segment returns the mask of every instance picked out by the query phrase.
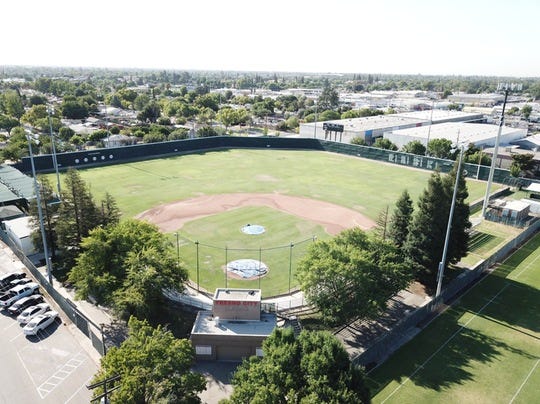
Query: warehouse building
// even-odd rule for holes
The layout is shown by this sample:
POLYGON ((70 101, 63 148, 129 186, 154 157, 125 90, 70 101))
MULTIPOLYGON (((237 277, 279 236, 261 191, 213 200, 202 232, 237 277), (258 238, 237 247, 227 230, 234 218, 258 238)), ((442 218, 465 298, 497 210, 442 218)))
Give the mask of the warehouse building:
POLYGON ((197 316, 190 337, 197 359, 202 360, 240 361, 245 358, 255 355, 262 356, 262 342, 272 333, 277 323, 276 315, 272 313, 266 313, 261 310, 261 289, 241 289, 219 288, 214 294, 212 311, 200 311, 197 316))
MULTIPOLYGON (((458 142, 468 144, 473 144, 480 148, 493 147, 500 127, 496 125, 459 122, 448 122, 435 125, 393 130, 384 134, 384 138, 388 139, 399 148, 412 141, 419 141, 426 146, 429 141, 435 139, 447 139, 453 142, 458 142)), ((500 145, 508 145, 512 142, 526 137, 527 131, 526 129, 503 127, 501 132, 500 145)))
POLYGON ((456 111, 429 110, 386 115, 382 115, 358 118, 309 123, 300 124, 300 137, 308 137, 350 143, 353 138, 359 138, 364 140, 370 146, 376 138, 381 137, 386 133, 401 129, 421 127, 430 125, 430 123, 436 124, 448 122, 483 122, 485 117, 481 114, 456 111), (325 124, 334 124, 343 125, 343 133, 336 133, 324 130, 325 124))

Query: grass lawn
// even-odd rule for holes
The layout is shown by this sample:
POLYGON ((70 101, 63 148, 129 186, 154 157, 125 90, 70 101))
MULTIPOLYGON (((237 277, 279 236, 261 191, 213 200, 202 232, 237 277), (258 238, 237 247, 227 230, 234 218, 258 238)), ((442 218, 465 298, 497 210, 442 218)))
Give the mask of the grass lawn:
MULTIPOLYGON (((90 187, 96 200, 101 200, 107 191, 114 197, 124 217, 131 217, 158 205, 209 194, 237 193, 279 193, 295 196, 302 196, 333 203, 356 210, 374 220, 388 205, 391 212, 399 195, 406 189, 415 201, 425 188, 431 172, 327 152, 290 150, 229 149, 80 170, 81 176, 90 187)), ((222 268, 225 263, 225 248, 267 248, 286 245, 316 236, 320 238, 327 237, 321 227, 278 212, 258 208, 254 210, 237 210, 188 223, 180 231, 182 238, 210 245, 220 246, 216 249, 209 248, 199 252, 199 276, 201 285, 211 292, 217 286, 224 286, 225 281, 222 268), (261 237, 242 237, 238 229, 242 224, 257 222, 272 229, 261 237)), ((269 265, 271 271, 260 281, 266 296, 277 292, 282 293, 289 290, 289 263, 288 248, 265 252, 261 260, 269 265)), ((192 243, 181 247, 181 258, 187 265, 192 280, 196 281, 197 272, 195 248, 192 243)), ((471 201, 481 198, 485 190, 485 183, 474 180, 467 181, 471 201)), ((307 247, 306 243, 293 249, 293 276, 298 261, 307 247)), ((255 287, 253 282, 233 281, 228 286, 255 287)), ((228 250, 228 261, 241 254, 228 250)), ((50 174, 51 184, 56 182, 54 174, 50 174)), ((292 276, 292 287, 297 284, 292 276)))
POLYGON ((471 235, 471 238, 469 242, 469 254, 460 261, 460 265, 469 267, 473 266, 481 260, 488 258, 507 242, 518 235, 521 231, 521 229, 506 225, 485 220, 483 220, 480 224, 475 227, 471 235))
POLYGON ((298 262, 304 255, 313 237, 324 239, 330 237, 321 226, 288 214, 266 207, 252 206, 209 216, 189 222, 179 231, 180 254, 190 272, 190 280, 197 281, 197 248, 194 242, 199 241, 198 265, 200 286, 211 293, 218 287, 225 287, 224 269, 227 262, 239 259, 253 259, 263 262, 269 269, 267 274, 259 280, 242 280, 228 279, 227 287, 252 288, 261 287, 265 296, 271 296, 289 291, 289 275, 293 289, 297 284, 294 276, 298 262), (243 233, 240 229, 248 223, 265 226, 265 233, 258 235, 250 235, 243 233))
POLYGON ((389 360, 368 374, 374 403, 530 403, 539 401, 540 367, 540 235, 538 235, 510 257, 493 273, 485 278, 411 341, 395 353, 389 360))
MULTIPOLYGON (((334 203, 357 210, 374 220, 388 204, 391 208, 403 190, 407 189, 414 199, 423 191, 431 172, 326 152, 243 149, 215 151, 81 170, 81 176, 90 186, 93 193, 99 201, 107 190, 116 200, 124 216, 130 217, 159 204, 210 194, 245 192, 261 193, 276 192, 296 196, 304 196, 334 203)), ((468 184, 471 201, 481 198, 485 190, 485 183, 469 179, 468 184)), ((53 182, 55 174, 50 174, 53 182)))

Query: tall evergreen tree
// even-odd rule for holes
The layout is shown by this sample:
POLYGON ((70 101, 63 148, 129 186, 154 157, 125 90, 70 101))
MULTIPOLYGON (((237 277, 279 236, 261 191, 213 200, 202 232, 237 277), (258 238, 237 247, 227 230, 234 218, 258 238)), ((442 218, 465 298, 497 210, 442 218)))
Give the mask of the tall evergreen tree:
POLYGON ((414 209, 412 200, 407 190, 404 190, 398 200, 397 200, 395 209, 390 219, 388 233, 389 238, 398 248, 402 248, 406 241, 408 235, 414 209))
POLYGON ((64 263, 69 267, 73 263, 75 258, 80 251, 80 244, 83 238, 89 235, 90 230, 100 223, 98 210, 87 185, 76 170, 68 170, 65 179, 65 185, 62 190, 62 194, 58 221, 56 229, 58 238, 58 244, 63 254, 64 263))
MULTIPOLYGON (((457 167, 457 162, 449 174, 442 178, 438 172, 433 173, 426 188, 418 200, 418 210, 413 216, 407 239, 404 245, 404 250, 408 260, 412 263, 417 271, 417 278, 429 288, 434 288, 437 280, 436 276, 441 258, 446 236, 446 232, 454 189, 457 167)), ((447 263, 456 263, 466 255, 469 237, 468 231, 471 226, 469 219, 470 210, 467 201, 468 193, 463 169, 457 182, 458 186, 447 255, 447 263)))
MULTIPOLYGON (((57 200, 50 182, 48 178, 44 176, 39 178, 39 185, 41 207, 43 218, 44 229, 46 234, 46 239, 51 258, 54 260, 57 243, 56 229, 56 225, 58 218, 57 214, 59 207, 57 200)), ((30 201, 29 206, 29 214, 32 218, 32 222, 35 228, 31 236, 33 244, 38 250, 43 251, 43 243, 41 234, 41 230, 39 226, 39 218, 37 198, 30 201)))
POLYGON ((436 282, 436 276, 438 265, 442 252, 444 242, 450 202, 447 198, 444 185, 439 172, 434 172, 429 179, 427 188, 423 192, 418 201, 418 209, 413 216, 409 229, 409 233, 404 247, 404 251, 407 258, 412 264, 417 273, 417 279, 424 283, 428 288, 432 288, 436 282))
POLYGON ((106 226, 112 224, 118 224, 120 217, 120 211, 116 203, 116 201, 112 196, 107 191, 103 200, 101 200, 101 208, 99 213, 100 217, 100 225, 106 226))

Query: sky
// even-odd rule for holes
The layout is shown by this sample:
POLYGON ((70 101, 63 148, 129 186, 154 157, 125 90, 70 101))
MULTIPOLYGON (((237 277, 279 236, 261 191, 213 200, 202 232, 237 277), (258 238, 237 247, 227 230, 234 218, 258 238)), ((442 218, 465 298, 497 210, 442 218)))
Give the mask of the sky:
POLYGON ((426 75, 466 75, 528 77, 540 77, 540 0, 534 0, 276 0, 271 1, 249 0, 91 0, 8 0, 0 4, 0 65, 68 66, 75 67, 144 68, 168 70, 230 70, 284 72, 417 74, 426 75))

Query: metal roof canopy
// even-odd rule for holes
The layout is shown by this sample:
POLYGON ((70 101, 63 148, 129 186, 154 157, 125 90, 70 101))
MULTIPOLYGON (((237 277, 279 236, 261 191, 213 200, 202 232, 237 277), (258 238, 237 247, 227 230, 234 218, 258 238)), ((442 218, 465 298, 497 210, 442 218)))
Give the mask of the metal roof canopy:
POLYGON ((29 200, 35 198, 34 185, 33 179, 14 168, 5 164, 0 164, 0 203, 8 201, 18 200, 23 198, 29 200))

